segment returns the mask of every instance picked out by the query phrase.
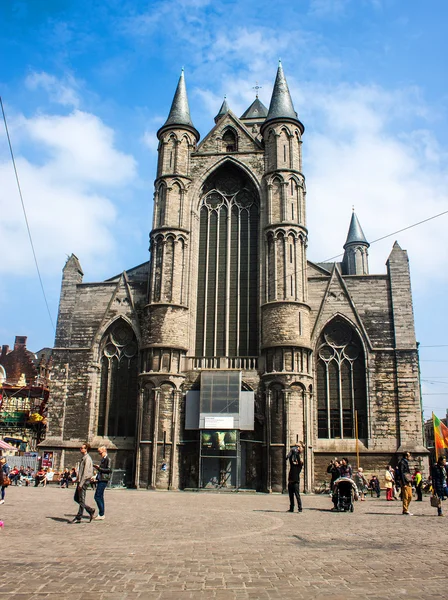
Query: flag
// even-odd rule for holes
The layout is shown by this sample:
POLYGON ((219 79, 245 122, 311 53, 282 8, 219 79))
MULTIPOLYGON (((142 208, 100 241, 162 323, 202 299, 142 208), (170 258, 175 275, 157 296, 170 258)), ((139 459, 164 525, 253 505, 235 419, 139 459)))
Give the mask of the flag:
POLYGON ((440 455, 444 455, 444 449, 448 447, 448 427, 442 423, 440 419, 433 414, 434 437, 435 445, 436 461, 440 455))

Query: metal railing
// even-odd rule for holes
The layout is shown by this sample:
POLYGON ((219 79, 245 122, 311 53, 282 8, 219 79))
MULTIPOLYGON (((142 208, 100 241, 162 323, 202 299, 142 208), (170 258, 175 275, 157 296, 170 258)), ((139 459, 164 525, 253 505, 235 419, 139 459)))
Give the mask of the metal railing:
POLYGON ((258 357, 184 357, 184 370, 217 369, 215 370, 224 369, 256 370, 258 365, 258 357))

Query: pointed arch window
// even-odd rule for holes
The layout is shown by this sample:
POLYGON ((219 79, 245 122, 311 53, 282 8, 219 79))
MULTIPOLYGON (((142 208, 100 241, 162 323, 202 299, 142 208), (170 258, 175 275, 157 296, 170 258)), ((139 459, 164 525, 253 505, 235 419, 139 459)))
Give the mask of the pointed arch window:
POLYGON ((249 178, 236 166, 226 163, 208 178, 203 186, 200 218, 196 343, 196 356, 258 356, 258 241, 259 207, 258 193, 249 178))
POLYGON ((346 322, 341 319, 335 319, 326 326, 319 339, 317 350, 317 363, 316 367, 317 383, 318 438, 355 438, 355 411, 358 419, 358 438, 367 438, 367 411, 365 357, 361 341, 355 330, 346 322))
POLYGON ((111 326, 104 336, 101 345, 101 366, 98 423, 97 431, 98 435, 112 437, 119 436, 123 437, 134 436, 136 423, 137 398, 138 390, 137 382, 138 370, 138 346, 136 337, 131 327, 124 321, 120 319, 111 326))
POLYGON ((224 147, 226 152, 236 152, 237 150, 237 137, 235 133, 232 129, 228 128, 224 133, 222 137, 224 147))

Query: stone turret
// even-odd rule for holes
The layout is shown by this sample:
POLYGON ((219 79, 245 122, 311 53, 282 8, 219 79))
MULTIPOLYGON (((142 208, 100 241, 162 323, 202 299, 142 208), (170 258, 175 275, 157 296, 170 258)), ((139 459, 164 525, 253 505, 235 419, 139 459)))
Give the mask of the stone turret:
MULTIPOLYGON (((312 382, 312 354, 310 344, 310 309, 308 302, 307 260, 306 256, 307 238, 305 207, 305 179, 301 171, 301 139, 304 129, 295 112, 286 79, 280 62, 267 116, 261 127, 265 151, 265 171, 263 182, 266 198, 266 207, 264 227, 264 278, 261 303, 262 327, 261 351, 264 358, 264 370, 263 379, 269 391, 271 382, 282 382, 282 422, 278 416, 278 400, 274 398, 276 393, 273 388, 267 394, 267 409, 270 431, 269 442, 278 445, 280 440, 288 447, 299 439, 307 441, 304 427, 309 411, 310 393, 312 382), (300 398, 297 391, 289 388, 292 382, 302 385, 300 398)), ((277 446, 270 451, 271 466, 267 486, 269 490, 280 491, 285 484, 281 477, 284 467, 284 457, 276 450, 277 446)), ((306 472, 305 477, 309 480, 310 474, 306 472)))
POLYGON ((158 176, 155 182, 154 211, 153 227, 150 236, 151 263, 146 326, 143 342, 151 363, 154 349, 157 346, 157 355, 169 357, 164 364, 160 361, 154 371, 166 369, 166 364, 172 365, 175 359, 178 370, 180 363, 180 355, 184 355, 188 346, 188 318, 186 286, 187 282, 187 249, 190 235, 189 226, 189 212, 186 203, 187 190, 190 183, 190 157, 200 137, 191 120, 184 74, 182 70, 167 120, 157 133, 159 139, 158 176))
POLYGON ((160 141, 158 151, 158 174, 155 184, 155 195, 154 202, 155 206, 153 227, 184 227, 187 216, 184 211, 183 200, 186 185, 189 180, 190 170, 190 156, 200 137, 191 120, 184 74, 182 70, 168 117, 165 123, 156 134, 160 141))
POLYGON ((353 211, 346 242, 344 245, 343 270, 345 275, 366 275, 369 273, 368 262, 368 249, 370 245, 367 241, 355 212, 353 211))

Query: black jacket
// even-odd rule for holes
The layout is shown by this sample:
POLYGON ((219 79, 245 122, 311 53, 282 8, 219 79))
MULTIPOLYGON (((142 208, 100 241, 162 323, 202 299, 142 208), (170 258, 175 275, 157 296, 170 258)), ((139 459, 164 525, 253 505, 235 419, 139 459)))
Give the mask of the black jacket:
POLYGON ((111 464, 111 460, 107 454, 106 456, 102 458, 98 466, 99 468, 97 469, 98 473, 97 477, 98 481, 109 481, 111 477, 111 471, 112 473, 111 464))

